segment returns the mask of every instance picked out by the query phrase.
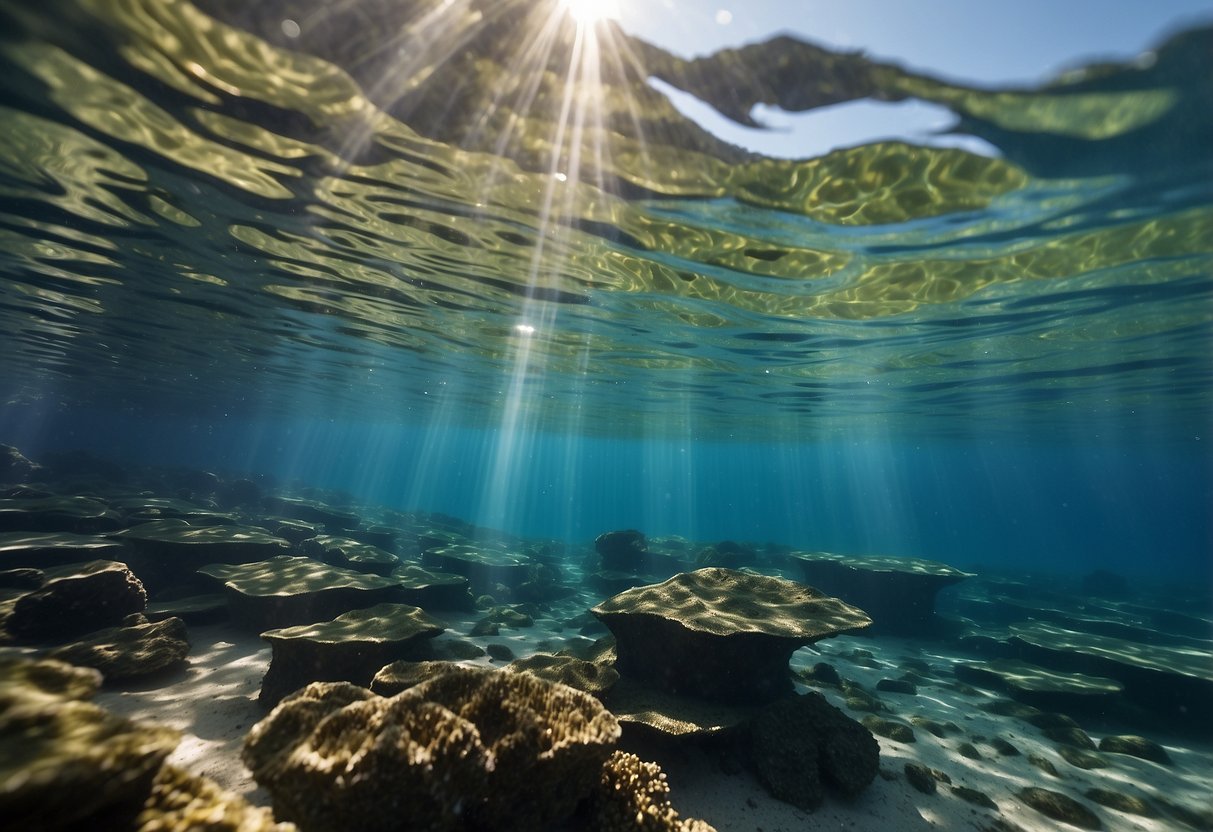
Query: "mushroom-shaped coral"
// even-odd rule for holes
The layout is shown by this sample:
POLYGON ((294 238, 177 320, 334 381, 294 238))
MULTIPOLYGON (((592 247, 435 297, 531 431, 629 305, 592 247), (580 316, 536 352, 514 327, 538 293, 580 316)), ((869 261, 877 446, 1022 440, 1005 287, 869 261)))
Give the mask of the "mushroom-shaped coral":
POLYGON ((308 830, 344 830, 465 829, 527 830, 543 828, 570 816, 580 800, 589 794, 620 733, 618 722, 593 697, 563 685, 546 682, 530 675, 456 667, 388 699, 346 683, 314 683, 281 702, 248 736, 242 757, 258 782, 272 794, 276 816, 295 821, 308 830))
POLYGON ((591 610, 616 635, 619 673, 645 681, 666 692, 737 704, 759 704, 771 701, 793 690, 787 663, 795 649, 824 638, 866 627, 872 622, 863 611, 808 587, 788 580, 721 568, 707 568, 677 575, 661 584, 638 587, 619 593, 591 610))

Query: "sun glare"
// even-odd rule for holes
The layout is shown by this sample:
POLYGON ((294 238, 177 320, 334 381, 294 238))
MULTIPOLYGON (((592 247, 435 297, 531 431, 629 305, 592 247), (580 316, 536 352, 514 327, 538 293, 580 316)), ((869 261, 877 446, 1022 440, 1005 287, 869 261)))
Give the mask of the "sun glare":
POLYGON ((618 20, 620 13, 618 0, 560 0, 562 6, 566 11, 579 25, 591 25, 600 21, 618 20))

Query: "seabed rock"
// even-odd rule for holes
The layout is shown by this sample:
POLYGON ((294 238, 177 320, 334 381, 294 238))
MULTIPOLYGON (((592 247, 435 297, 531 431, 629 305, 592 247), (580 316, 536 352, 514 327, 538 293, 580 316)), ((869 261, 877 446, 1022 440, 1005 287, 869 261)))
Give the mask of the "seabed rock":
POLYGON ((1144 737, 1133 735, 1105 736, 1098 745, 1099 751, 1129 755, 1164 765, 1172 765, 1172 760, 1163 746, 1144 737))
POLYGON ((592 696, 521 673, 454 668, 388 699, 348 683, 313 683, 284 700, 248 734, 242 756, 257 781, 272 794, 276 817, 295 821, 310 832, 361 832, 398 829, 455 830, 471 829, 538 830, 567 819, 582 799, 591 793, 619 736, 619 723, 592 696))
POLYGON ((647 542, 644 534, 634 529, 607 532, 598 536, 595 541, 595 550, 600 558, 602 570, 635 573, 642 569, 647 551, 647 542))
POLYGON ((630 589, 597 605, 591 611, 615 634, 618 671, 666 692, 731 704, 763 704, 788 694, 793 689, 788 664, 792 653, 800 647, 837 634, 859 630, 871 624, 863 611, 792 581, 721 568, 707 568, 675 576, 663 583, 630 589))
POLYGON ((879 745, 868 730, 831 705, 820 694, 811 693, 782 700, 766 707, 750 724, 750 758, 760 778, 772 795, 805 811, 812 811, 822 803, 826 785, 845 798, 855 798, 873 781, 879 768, 879 745))
POLYGON ((526 559, 499 549, 466 544, 452 544, 428 549, 423 553, 422 562, 424 566, 463 576, 469 579, 473 593, 492 592, 500 584, 513 589, 527 581, 530 576, 532 564, 526 559))
POLYGON ((997 659, 982 663, 963 663, 955 665, 955 673, 958 679, 973 685, 1005 692, 1016 700, 1039 707, 1067 709, 1074 707, 1085 709, 1098 707, 1095 703, 1104 701, 1123 692, 1124 686, 1114 679, 1049 669, 1014 659, 997 659))
POLYGON ((444 628, 417 607, 386 603, 365 609, 348 612, 328 622, 271 630, 260 635, 272 645, 272 660, 262 683, 259 700, 263 706, 272 707, 288 694, 311 682, 328 682, 343 681, 363 686, 370 685, 377 671, 395 660, 422 658, 429 640, 444 632, 444 628))
POLYGON ((610 692, 619 679, 619 674, 612 667, 568 656, 537 653, 512 662, 503 669, 509 672, 522 672, 529 673, 547 681, 561 683, 590 694, 600 699, 610 692))
POLYGON ((1017 797, 1023 802, 1050 818, 1085 829, 1102 830, 1102 823, 1096 814, 1077 801, 1062 793, 1036 787, 1026 787, 1017 792, 1017 797))
POLYGON ((184 622, 178 618, 169 618, 150 624, 144 616, 136 614, 129 617, 123 626, 101 630, 75 642, 50 651, 49 657, 83 667, 91 667, 101 672, 108 683, 150 676, 183 665, 190 649, 184 622))
POLYGON ((130 614, 143 612, 148 598, 141 582, 124 563, 105 560, 97 560, 80 566, 71 565, 45 570, 43 585, 18 599, 6 624, 8 631, 19 639, 38 640, 69 637, 117 624, 130 614))
POLYGON ((49 496, 44 497, 0 499, 0 532, 61 532, 86 535, 119 530, 123 525, 117 512, 112 511, 105 502, 82 496, 49 496))
POLYGON ((133 822, 151 789, 153 779, 179 739, 178 733, 168 728, 140 725, 114 715, 89 702, 79 701, 95 692, 96 677, 55 662, 16 661, 0 664, 0 818, 6 829, 25 830, 121 829, 133 822))
POLYGON ((299 549, 302 553, 338 567, 385 576, 392 574, 393 570, 401 565, 397 556, 376 546, 347 537, 331 535, 319 535, 300 544, 299 549))

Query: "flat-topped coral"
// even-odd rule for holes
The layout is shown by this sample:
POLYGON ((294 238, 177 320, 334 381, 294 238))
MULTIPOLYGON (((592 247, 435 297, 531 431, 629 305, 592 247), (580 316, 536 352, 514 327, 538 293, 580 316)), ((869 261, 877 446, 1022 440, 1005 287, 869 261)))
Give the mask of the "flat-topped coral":
POLYGON ((935 597, 940 589, 973 576, 938 562, 923 559, 877 556, 847 556, 822 552, 794 552, 789 556, 799 561, 806 582, 865 610, 873 620, 872 633, 913 636, 934 634, 939 630, 941 622, 935 615, 935 597))
POLYGON ((83 565, 71 565, 45 570, 43 585, 18 599, 5 626, 17 638, 33 640, 73 636, 117 624, 129 614, 143 612, 148 598, 141 582, 123 562, 97 560, 83 565))
POLYGON ((590 793, 619 735, 619 723, 592 696, 524 674, 455 667, 388 699, 345 683, 314 683, 284 700, 248 734, 242 756, 257 781, 271 793, 276 815, 315 832, 412 829, 451 830, 473 829, 528 830, 545 828, 570 816, 580 801, 590 793))
POLYGON ((399 582, 401 601, 428 609, 471 610, 474 606, 474 599, 470 590, 470 582, 466 576, 432 570, 413 564, 407 564, 394 569, 389 576, 399 582))
POLYGON ((260 636, 272 645, 272 657, 269 669, 263 680, 259 700, 264 706, 273 706, 286 695, 310 682, 321 681, 344 681, 363 686, 370 684, 377 671, 393 661, 422 657, 427 641, 442 633, 445 629, 416 606, 385 603, 368 608, 345 613, 328 622, 302 625, 263 632, 260 636))
POLYGON ((356 513, 331 507, 320 501, 293 497, 275 496, 264 499, 263 504, 266 509, 284 517, 322 525, 331 530, 340 531, 356 529, 362 522, 356 513))
POLYGON ((149 792, 158 769, 177 743, 178 733, 168 728, 139 725, 74 697, 91 695, 95 688, 78 673, 50 663, 9 664, 0 672, 0 815, 6 828, 27 830, 122 829, 132 821, 149 792))
POLYGON ((306 557, 278 556, 262 562, 243 564, 212 564, 199 569, 199 573, 223 582, 234 623, 257 631, 327 620, 349 610, 369 607, 390 600, 399 584, 396 580, 331 566, 306 557))
POLYGON ((597 605, 591 611, 616 635, 619 673, 640 679, 670 693, 690 695, 721 702, 757 704, 770 701, 793 690, 787 662, 797 648, 837 634, 860 630, 872 623, 863 611, 793 581, 722 568, 708 568, 678 575, 662 583, 629 589, 597 605))

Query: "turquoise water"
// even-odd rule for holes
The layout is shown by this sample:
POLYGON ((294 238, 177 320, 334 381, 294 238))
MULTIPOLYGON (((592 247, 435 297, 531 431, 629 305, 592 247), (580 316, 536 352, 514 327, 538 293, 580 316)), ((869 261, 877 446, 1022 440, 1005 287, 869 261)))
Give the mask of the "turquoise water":
POLYGON ((185 465, 343 491, 361 503, 449 513, 481 525, 584 543, 612 527, 846 552, 927 557, 958 565, 1209 577, 1213 486, 1209 425, 1213 346, 1209 28, 1179 31, 1142 61, 1096 65, 1035 88, 970 86, 863 57, 783 42, 691 63, 605 27, 594 38, 511 3, 477 16, 471 4, 383 3, 311 11, 292 31, 283 12, 261 3, 59 2, 0 5, 0 333, 0 439, 31 456, 78 448, 133 464, 185 465), (742 120, 756 102, 800 110, 868 98, 927 102, 955 113, 954 135, 981 140, 989 155, 898 141, 876 141, 805 160, 768 159, 724 143, 682 116, 645 80, 655 76, 742 120))

